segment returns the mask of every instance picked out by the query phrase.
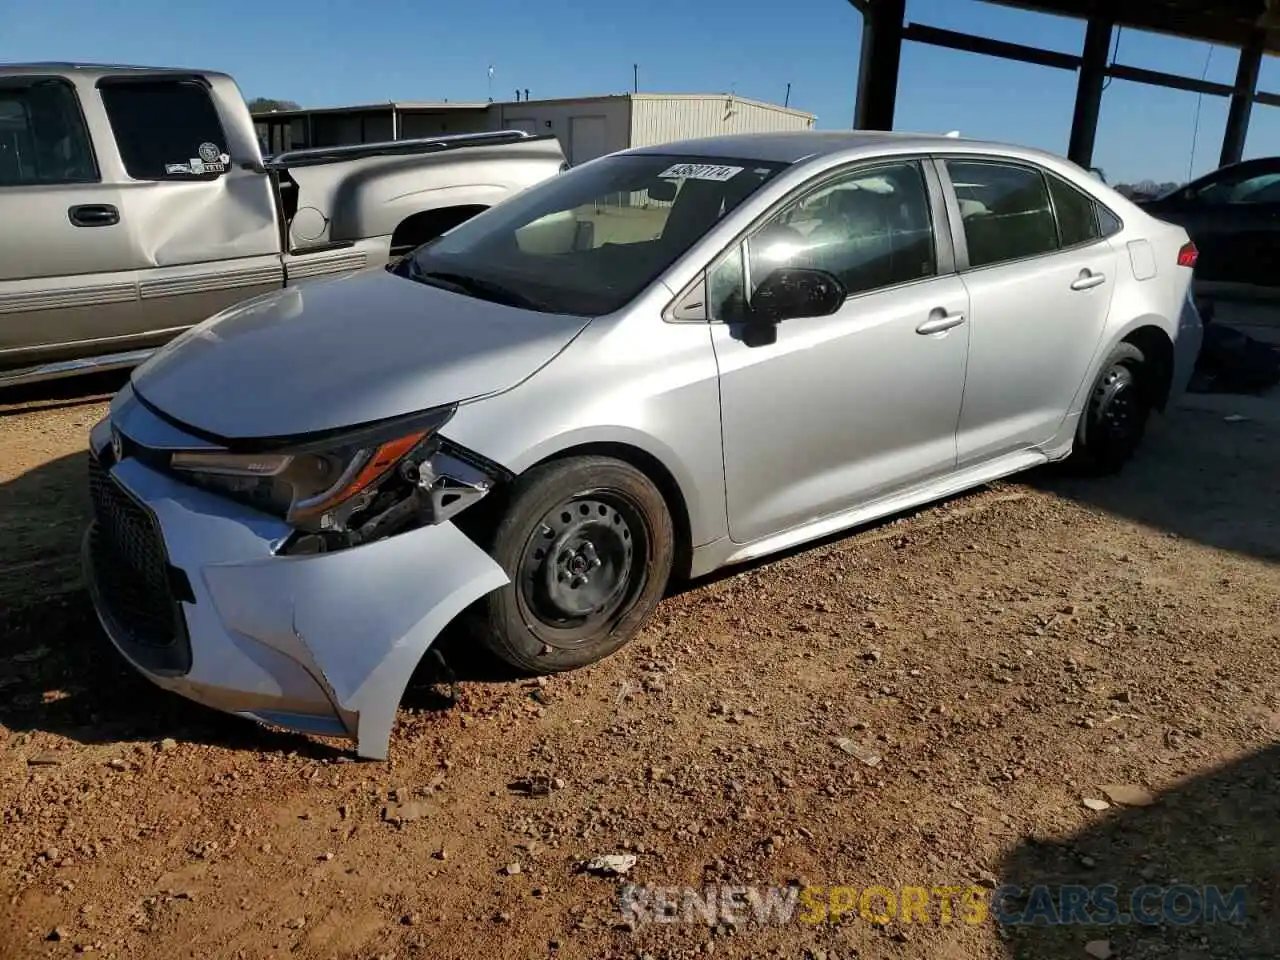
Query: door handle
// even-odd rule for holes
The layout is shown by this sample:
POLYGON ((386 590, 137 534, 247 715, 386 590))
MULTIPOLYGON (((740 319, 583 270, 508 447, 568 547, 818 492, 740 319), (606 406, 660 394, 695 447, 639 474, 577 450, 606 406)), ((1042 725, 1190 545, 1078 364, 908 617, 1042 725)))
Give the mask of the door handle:
POLYGON ((916 329, 917 334, 930 335, 946 332, 966 322, 966 316, 962 313, 947 314, 943 309, 937 309, 931 314, 929 319, 920 324, 916 329))
POLYGON ((89 227, 108 226, 117 224, 120 220, 119 211, 114 205, 106 204, 88 204, 69 207, 68 214, 71 223, 78 227, 89 227))
POLYGON ((1093 289, 1105 283, 1107 278, 1104 274, 1098 273, 1085 272, 1076 280, 1071 285, 1072 291, 1084 291, 1093 289))

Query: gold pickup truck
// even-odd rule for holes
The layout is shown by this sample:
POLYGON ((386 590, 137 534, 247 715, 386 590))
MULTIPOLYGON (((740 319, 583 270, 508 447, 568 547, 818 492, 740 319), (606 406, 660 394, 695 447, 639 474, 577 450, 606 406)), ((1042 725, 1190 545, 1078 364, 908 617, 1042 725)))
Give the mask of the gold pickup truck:
POLYGON ((231 76, 207 71, 45 63, 0 66, 0 388, 98 369, 133 366, 184 329, 236 302, 300 281, 378 266, 567 166, 556 138, 504 131, 295 151, 264 160, 244 98, 231 76))

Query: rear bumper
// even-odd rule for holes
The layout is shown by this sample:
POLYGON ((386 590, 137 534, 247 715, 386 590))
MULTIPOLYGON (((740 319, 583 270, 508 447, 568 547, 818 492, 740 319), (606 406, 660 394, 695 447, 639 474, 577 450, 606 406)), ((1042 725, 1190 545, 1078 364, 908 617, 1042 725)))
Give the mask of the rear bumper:
POLYGON ((132 665, 159 686, 210 707, 301 732, 349 737, 362 757, 385 759, 398 704, 414 668, 443 628, 469 604, 509 581, 501 567, 450 523, 428 526, 349 550, 308 556, 277 556, 273 550, 291 530, 280 521, 183 484, 135 460, 127 459, 106 467, 106 476, 154 518, 169 566, 190 593, 176 602, 189 644, 189 661, 173 656, 156 661, 154 644, 142 643, 127 611, 107 593, 112 580, 91 547, 94 528, 85 535, 85 575, 98 617, 114 645, 132 665))
POLYGON ((1200 352, 1203 341, 1204 331, 1202 319, 1190 293, 1185 300, 1180 314, 1177 334, 1174 341, 1174 367, 1167 404, 1167 408, 1172 408, 1183 396, 1192 377, 1200 352))

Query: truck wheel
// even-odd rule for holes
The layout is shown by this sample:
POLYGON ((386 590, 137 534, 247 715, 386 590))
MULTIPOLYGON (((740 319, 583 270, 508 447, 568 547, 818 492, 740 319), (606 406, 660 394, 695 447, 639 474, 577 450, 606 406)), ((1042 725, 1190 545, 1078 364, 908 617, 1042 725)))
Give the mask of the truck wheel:
POLYGON ((674 528, 663 495, 641 471, 622 461, 600 456, 585 456, 547 463, 519 478, 493 535, 491 553, 512 581, 480 602, 480 640, 495 656, 522 671, 537 674, 560 672, 596 662, 621 648, 647 620, 664 593, 673 564, 674 528))
POLYGON ((1095 475, 1104 475, 1118 473, 1140 447, 1151 408, 1150 393, 1147 377, 1150 369, 1141 350, 1131 343, 1119 344, 1105 360, 1079 424, 1069 464, 1080 472, 1095 475))

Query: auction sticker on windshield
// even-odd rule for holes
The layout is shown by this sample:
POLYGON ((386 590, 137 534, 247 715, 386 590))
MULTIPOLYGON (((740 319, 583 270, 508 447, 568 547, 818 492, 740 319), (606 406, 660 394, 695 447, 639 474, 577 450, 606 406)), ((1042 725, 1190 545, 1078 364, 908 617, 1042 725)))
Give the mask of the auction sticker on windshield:
POLYGON ((711 164, 697 164, 684 163, 673 165, 658 176, 662 179, 686 179, 716 181, 727 181, 743 171, 743 167, 711 164))

